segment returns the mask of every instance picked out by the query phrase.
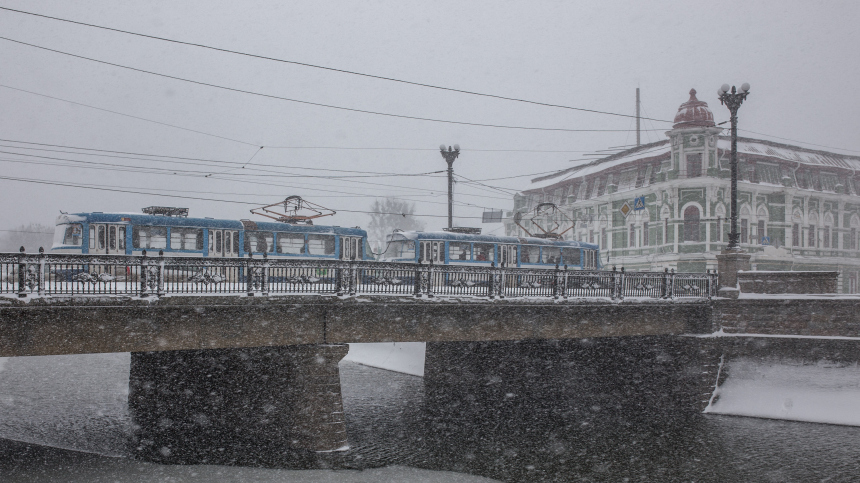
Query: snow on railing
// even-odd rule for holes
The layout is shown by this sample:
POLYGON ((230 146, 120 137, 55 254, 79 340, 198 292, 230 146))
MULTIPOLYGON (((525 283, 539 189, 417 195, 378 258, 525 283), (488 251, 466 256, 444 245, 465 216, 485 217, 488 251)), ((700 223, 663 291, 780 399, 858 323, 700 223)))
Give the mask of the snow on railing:
POLYGON ((33 293, 41 296, 64 295, 119 295, 144 297, 174 294, 188 295, 205 294, 265 295, 274 294, 330 294, 340 296, 371 294, 389 294, 434 297, 470 296, 494 298, 543 297, 556 299, 579 298, 605 298, 613 300, 629 298, 671 299, 678 298, 712 298, 717 292, 717 273, 710 271, 704 273, 646 272, 627 272, 623 269, 593 271, 568 270, 566 266, 544 269, 515 268, 490 266, 455 266, 434 264, 317 259, 246 258, 165 257, 161 251, 157 257, 130 255, 45 254, 41 248, 39 254, 27 254, 0 253, 0 292, 25 297, 33 293))

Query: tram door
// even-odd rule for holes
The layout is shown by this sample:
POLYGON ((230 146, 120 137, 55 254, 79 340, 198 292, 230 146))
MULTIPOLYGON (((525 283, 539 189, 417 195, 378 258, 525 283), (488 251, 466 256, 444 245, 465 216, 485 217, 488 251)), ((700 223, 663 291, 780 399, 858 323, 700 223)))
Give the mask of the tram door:
POLYGON ((238 237, 238 231, 226 230, 209 230, 209 257, 222 257, 234 258, 238 256, 238 250, 239 246, 238 237))
POLYGON ((517 256, 516 245, 499 245, 500 255, 499 259, 502 266, 509 267, 517 267, 517 256))
POLYGON ((341 237, 341 247, 340 258, 344 260, 361 260, 363 257, 363 252, 362 237, 341 237))
POLYGON ((89 227, 89 253, 94 254, 125 254, 125 235, 126 225, 96 224, 91 224, 89 227))
POLYGON ((434 263, 444 263, 444 256, 443 252, 444 248, 444 242, 421 241, 420 244, 420 259, 426 262, 431 261, 434 263))

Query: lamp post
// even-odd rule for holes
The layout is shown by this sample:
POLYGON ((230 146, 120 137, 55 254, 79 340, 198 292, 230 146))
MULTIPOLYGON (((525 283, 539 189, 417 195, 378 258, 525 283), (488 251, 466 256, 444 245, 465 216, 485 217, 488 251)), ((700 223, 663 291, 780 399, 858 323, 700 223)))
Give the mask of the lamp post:
POLYGON ((447 172, 448 178, 448 229, 450 230, 452 227, 453 211, 452 207, 453 201, 453 165, 454 161, 460 154, 460 146, 456 144, 452 147, 448 146, 446 151, 445 145, 440 145, 440 151, 448 166, 447 172))
POLYGON ((727 106, 730 111, 731 133, 731 158, 730 162, 731 172, 731 231, 729 234, 729 243, 726 249, 727 251, 740 250, 740 235, 738 232, 738 220, 737 201, 738 197, 737 188, 737 173, 738 169, 737 150, 737 112, 739 108, 748 95, 750 87, 749 83, 743 83, 739 93, 733 85, 729 91, 729 84, 723 84, 718 90, 718 95, 722 104, 727 106))

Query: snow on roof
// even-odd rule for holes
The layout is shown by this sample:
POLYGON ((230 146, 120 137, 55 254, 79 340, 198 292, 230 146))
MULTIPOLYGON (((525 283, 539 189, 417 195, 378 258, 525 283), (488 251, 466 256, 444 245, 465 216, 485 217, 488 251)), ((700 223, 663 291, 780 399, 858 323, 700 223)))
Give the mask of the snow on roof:
POLYGON ((646 158, 653 158, 668 155, 670 149, 669 140, 665 140, 634 148, 578 166, 564 170, 554 174, 533 179, 528 191, 539 189, 554 185, 568 179, 579 178, 620 165, 646 158))
MULTIPOLYGON (((738 153, 744 155, 802 164, 810 166, 839 168, 860 171, 860 157, 845 155, 762 140, 747 138, 738 138, 738 153)), ((533 179, 531 184, 525 191, 539 190, 556 185, 564 181, 583 177, 604 171, 617 166, 645 159, 652 159, 669 156, 671 147, 668 139, 662 141, 640 146, 609 156, 568 168, 552 174, 533 179)), ((717 145, 721 157, 731 149, 731 139, 727 136, 720 136, 717 145)))

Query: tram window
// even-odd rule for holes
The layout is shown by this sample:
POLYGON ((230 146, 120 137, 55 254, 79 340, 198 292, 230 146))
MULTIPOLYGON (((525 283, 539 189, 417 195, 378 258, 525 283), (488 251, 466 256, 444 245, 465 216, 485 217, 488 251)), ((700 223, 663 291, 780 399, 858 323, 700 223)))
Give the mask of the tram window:
POLYGON ((90 225, 89 230, 89 248, 94 250, 95 246, 95 227, 90 225))
POLYGON ((399 241, 395 241, 390 243, 384 256, 387 258, 395 258, 399 259, 403 258, 410 259, 415 259, 415 242, 410 240, 403 240, 399 241))
POLYGON ((334 235, 326 235, 310 234, 308 237, 307 249, 309 255, 334 255, 335 251, 335 239, 334 235))
POLYGON ((482 244, 476 243, 474 246, 474 257, 475 261, 487 261, 491 262, 494 261, 494 244, 482 244))
POLYGON ((171 228, 170 241, 170 247, 174 250, 203 250, 203 230, 195 228, 171 228))
POLYGON ((162 249, 167 248, 167 228, 155 226, 135 226, 132 231, 133 245, 134 248, 152 249, 162 249))
POLYGON ((253 231, 246 231, 245 234, 244 247, 246 252, 268 253, 273 245, 273 235, 271 232, 253 231))
POLYGON ((126 229, 123 225, 123 227, 118 227, 118 247, 121 251, 126 249, 126 229))
POLYGON ((277 253, 290 254, 302 254, 304 251, 304 234, 298 233, 277 233, 277 253))
POLYGON ((566 265, 581 265, 581 250, 578 248, 562 248, 562 252, 563 262, 566 265))
POLYGON ((111 250, 116 250, 117 241, 116 230, 117 227, 113 226, 109 226, 109 232, 108 245, 111 250))
POLYGON ((58 246, 62 245, 67 246, 80 246, 82 242, 82 224, 70 224, 68 225, 58 225, 56 231, 54 246, 58 246))
POLYGON ((239 233, 237 232, 233 232, 233 253, 239 253, 239 248, 240 244, 239 239, 239 233))
POLYGON ((225 254, 229 254, 231 249, 231 232, 225 230, 224 235, 224 252, 225 254))
POLYGON ((561 260, 561 256, 560 249, 555 247, 543 247, 542 252, 542 263, 553 264, 558 264, 561 260))
POLYGON ((526 245, 522 246, 521 253, 521 263, 540 263, 540 246, 534 246, 526 245))
POLYGON ((449 243, 448 255, 450 260, 471 260, 471 243, 453 242, 449 243))
POLYGON ((97 244, 98 249, 104 249, 106 244, 106 239, 105 228, 102 224, 96 228, 98 229, 97 244))

